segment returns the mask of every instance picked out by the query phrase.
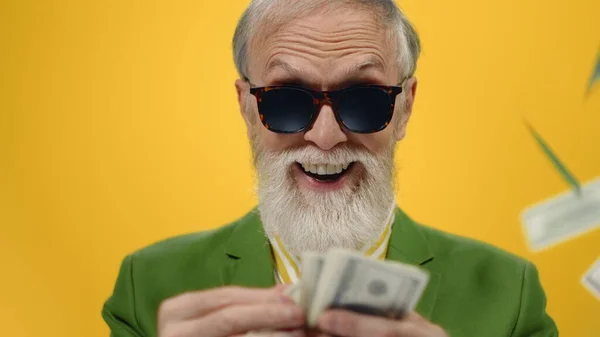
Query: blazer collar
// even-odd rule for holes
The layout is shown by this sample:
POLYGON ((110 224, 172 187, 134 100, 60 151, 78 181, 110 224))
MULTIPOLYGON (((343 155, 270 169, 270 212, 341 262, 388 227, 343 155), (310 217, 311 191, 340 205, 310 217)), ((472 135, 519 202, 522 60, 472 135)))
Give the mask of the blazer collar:
POLYGON ((400 209, 396 208, 395 220, 392 229, 388 251, 388 258, 405 263, 416 265, 421 265, 426 263, 434 258, 434 254, 427 239, 421 230, 421 228, 400 209))
POLYGON ((429 242, 420 225, 416 223, 404 213, 401 209, 397 208, 389 246, 387 259, 394 260, 405 263, 419 266, 429 272, 429 282, 417 306, 416 311, 426 318, 430 320, 437 296, 437 292, 441 279, 441 274, 428 268, 427 264, 434 259, 434 254, 429 242))
POLYGON ((224 285, 228 284, 252 287, 269 287, 275 285, 274 274, 274 264, 270 245, 267 237, 265 233, 256 207, 244 217, 234 226, 225 250, 227 261, 221 275, 221 283, 224 285))

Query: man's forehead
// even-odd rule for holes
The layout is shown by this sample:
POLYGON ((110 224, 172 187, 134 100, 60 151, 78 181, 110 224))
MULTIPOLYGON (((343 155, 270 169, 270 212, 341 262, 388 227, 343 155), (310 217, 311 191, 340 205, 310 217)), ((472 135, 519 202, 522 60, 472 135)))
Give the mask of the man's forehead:
POLYGON ((338 10, 327 13, 315 13, 294 18, 281 25, 273 25, 269 22, 262 22, 251 44, 250 62, 254 71, 250 70, 250 75, 254 75, 256 79, 272 83, 305 80, 316 82, 315 78, 326 76, 334 82, 357 78, 357 80, 378 73, 377 80, 386 77, 386 72, 395 71, 396 46, 390 37, 389 30, 374 15, 372 11, 364 10, 346 10, 342 11, 338 10))

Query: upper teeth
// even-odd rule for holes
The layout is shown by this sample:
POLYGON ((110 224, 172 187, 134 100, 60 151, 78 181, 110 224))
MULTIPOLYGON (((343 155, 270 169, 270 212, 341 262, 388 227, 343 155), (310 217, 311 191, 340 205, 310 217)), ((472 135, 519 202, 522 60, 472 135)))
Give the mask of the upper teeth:
POLYGON ((350 163, 344 164, 307 164, 305 163, 301 165, 305 171, 310 172, 314 174, 325 175, 329 175, 341 173, 343 170, 347 169, 350 163))

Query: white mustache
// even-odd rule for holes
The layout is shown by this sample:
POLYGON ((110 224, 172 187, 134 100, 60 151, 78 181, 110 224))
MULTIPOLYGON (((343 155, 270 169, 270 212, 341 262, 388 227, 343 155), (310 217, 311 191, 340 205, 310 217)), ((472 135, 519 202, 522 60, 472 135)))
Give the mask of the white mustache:
POLYGON ((276 153, 264 153, 265 160, 271 162, 275 162, 287 165, 297 162, 302 163, 324 163, 336 165, 342 165, 351 162, 362 162, 368 165, 375 160, 374 156, 364 149, 358 148, 352 148, 347 146, 341 147, 337 147, 331 150, 324 151, 314 146, 309 145, 301 148, 291 149, 276 153))

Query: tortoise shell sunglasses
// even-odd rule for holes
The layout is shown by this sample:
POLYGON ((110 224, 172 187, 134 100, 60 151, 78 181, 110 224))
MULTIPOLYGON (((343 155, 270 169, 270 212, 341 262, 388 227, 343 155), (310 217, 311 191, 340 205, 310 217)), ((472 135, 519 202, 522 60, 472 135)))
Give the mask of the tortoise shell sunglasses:
POLYGON ((313 125, 316 120, 323 105, 328 103, 332 108, 337 122, 351 132, 364 134, 379 132, 388 126, 393 116, 396 96, 402 93, 405 79, 397 86, 367 85, 354 86, 334 91, 319 91, 297 86, 275 86, 255 87, 247 78, 246 81, 251 85, 250 93, 257 98, 259 116, 264 127, 273 132, 278 133, 290 134, 308 131, 313 125))

